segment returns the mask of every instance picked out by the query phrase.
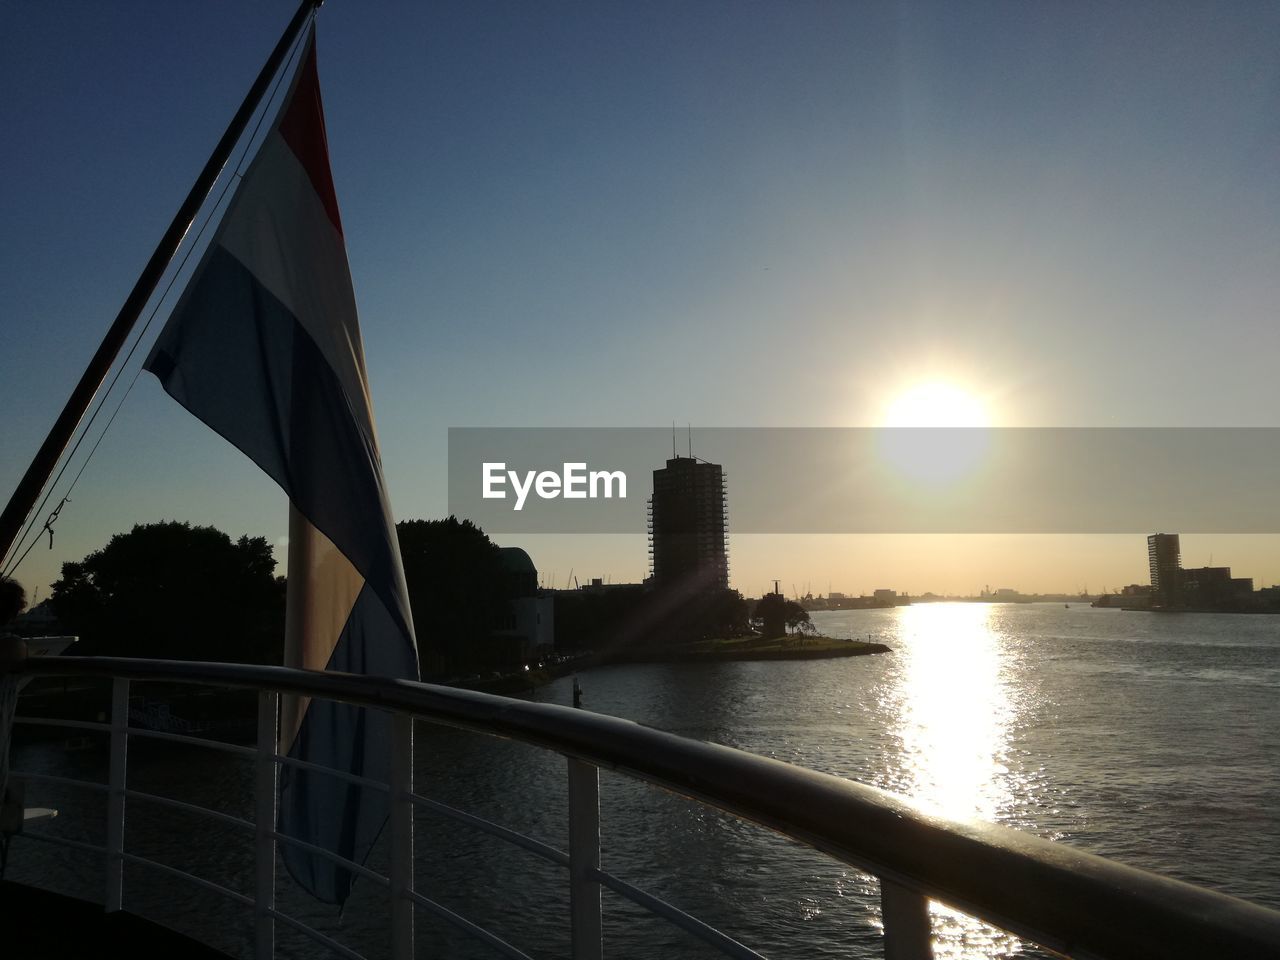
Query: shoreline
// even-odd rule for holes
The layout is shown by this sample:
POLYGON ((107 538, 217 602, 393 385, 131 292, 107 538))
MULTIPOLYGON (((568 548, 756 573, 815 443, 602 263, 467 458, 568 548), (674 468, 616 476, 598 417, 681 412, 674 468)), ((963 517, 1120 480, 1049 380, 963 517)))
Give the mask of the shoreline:
POLYGON ((811 637, 795 641, 770 641, 762 643, 759 639, 736 641, 703 641, 698 644, 613 651, 593 659, 590 666, 632 663, 698 663, 832 659, 888 653, 893 649, 884 644, 861 640, 853 640, 825 637, 811 637))

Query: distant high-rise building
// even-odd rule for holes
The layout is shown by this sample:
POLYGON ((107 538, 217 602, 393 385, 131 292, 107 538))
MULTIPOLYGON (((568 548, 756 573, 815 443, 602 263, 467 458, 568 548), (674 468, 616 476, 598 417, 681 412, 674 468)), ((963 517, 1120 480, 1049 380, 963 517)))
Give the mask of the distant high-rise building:
POLYGON ((653 471, 653 494, 649 502, 649 527, 652 581, 657 588, 677 588, 686 595, 728 587, 726 500, 725 477, 721 466, 694 458, 678 456, 666 461, 666 467, 653 471))
POLYGON ((1179 535, 1158 533, 1148 536, 1148 548, 1149 564, 1153 601, 1161 606, 1176 606, 1180 600, 1180 585, 1181 564, 1179 535))

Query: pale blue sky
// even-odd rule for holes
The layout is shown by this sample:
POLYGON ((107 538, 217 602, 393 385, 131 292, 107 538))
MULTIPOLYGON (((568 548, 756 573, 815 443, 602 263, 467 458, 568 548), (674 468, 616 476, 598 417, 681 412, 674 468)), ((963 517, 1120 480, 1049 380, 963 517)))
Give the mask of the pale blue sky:
MULTIPOLYGON (((333 158, 393 506, 402 518, 443 513, 446 429, 452 425, 870 425, 904 385, 943 376, 981 395, 998 422, 1013 425, 1279 425, 1280 268, 1280 10, 1274 4, 713 2, 675 3, 405 3, 329 0, 319 15, 319 59, 333 158)), ((6 426, 0 437, 0 491, 11 489, 294 6, 290 2, 0 4, 0 371, 6 426)), ((277 538, 287 525, 280 493, 143 377, 63 516, 53 552, 38 546, 20 574, 33 587, 132 522, 174 517, 277 538)), ((772 575, 855 591, 880 586, 963 590, 989 580, 1032 589, 1143 577, 1141 544, 954 543, 927 562, 905 545, 742 539, 734 542, 734 579, 753 593, 772 575)), ((542 569, 635 579, 644 573, 643 538, 538 539, 530 548, 542 569)), ((1220 544, 1215 557, 1261 579, 1280 579, 1275 541, 1244 539, 1220 544)))

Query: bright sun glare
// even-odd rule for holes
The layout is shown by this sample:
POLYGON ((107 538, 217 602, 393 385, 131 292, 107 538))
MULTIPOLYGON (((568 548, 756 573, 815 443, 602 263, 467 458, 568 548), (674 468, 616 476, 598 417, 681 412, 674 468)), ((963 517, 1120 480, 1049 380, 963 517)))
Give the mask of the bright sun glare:
POLYGON ((880 453, 884 460, 900 474, 915 481, 932 485, 950 483, 960 479, 980 465, 988 449, 990 417, 982 401, 972 393, 953 384, 941 381, 931 381, 917 384, 900 393, 886 408, 880 440, 880 453))
POLYGON ((968 428, 989 426, 989 417, 983 403, 971 393, 953 384, 937 381, 917 384, 902 392, 888 405, 884 419, 884 427, 909 427, 968 428))

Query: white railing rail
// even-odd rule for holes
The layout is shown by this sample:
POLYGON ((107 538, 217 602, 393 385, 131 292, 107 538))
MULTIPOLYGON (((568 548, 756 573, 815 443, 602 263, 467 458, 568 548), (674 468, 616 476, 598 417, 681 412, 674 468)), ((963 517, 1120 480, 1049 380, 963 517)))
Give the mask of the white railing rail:
POLYGON ((109 722, 18 717, 18 721, 99 731, 110 738, 107 784, 13 770, 19 780, 107 792, 108 815, 103 846, 32 832, 21 836, 105 856, 105 909, 122 909, 125 863, 140 865, 189 881, 253 910, 256 957, 272 958, 278 921, 342 956, 357 959, 359 953, 275 908, 275 869, 278 844, 292 844, 329 858, 389 891, 391 956, 396 960, 413 958, 415 908, 433 913, 507 957, 528 959, 518 947, 413 889, 413 810, 427 809, 507 841, 567 869, 573 960, 598 960, 602 955, 601 894, 609 889, 732 957, 757 959, 761 954, 696 918, 600 868, 599 769, 604 768, 632 776, 780 832, 876 877, 880 880, 885 956, 891 960, 926 960, 932 956, 929 899, 935 899, 1055 952, 1070 956, 1127 960, 1141 957, 1280 956, 1280 912, 1122 865, 1001 826, 942 819, 905 797, 722 746, 684 739, 622 720, 573 709, 406 681, 245 665, 95 658, 38 658, 9 667, 22 675, 95 676, 112 680, 112 714, 109 722), (413 788, 412 722, 417 719, 505 737, 558 752, 567 758, 568 852, 416 793, 413 788), (389 876, 280 834, 276 828, 276 791, 280 765, 293 764, 389 792, 389 876), (280 693, 336 699, 393 713, 391 782, 379 783, 280 756, 275 745, 280 693), (127 851, 124 844, 126 812, 132 803, 158 803, 232 824, 255 838, 255 877, 252 897, 127 851), (255 822, 128 788, 128 742, 134 738, 156 738, 255 758, 255 822), (128 707, 131 680, 166 681, 258 690, 257 746, 252 747, 129 726, 128 707))

